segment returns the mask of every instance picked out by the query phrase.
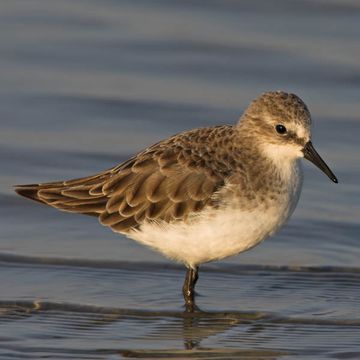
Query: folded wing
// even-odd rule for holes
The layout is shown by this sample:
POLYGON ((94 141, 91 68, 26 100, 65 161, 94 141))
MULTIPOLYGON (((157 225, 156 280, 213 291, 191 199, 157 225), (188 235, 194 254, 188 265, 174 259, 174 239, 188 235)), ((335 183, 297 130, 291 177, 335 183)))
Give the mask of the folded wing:
POLYGON ((124 233, 137 228, 146 221, 157 221, 172 222, 186 219, 214 201, 213 195, 223 186, 227 173, 223 166, 217 172, 218 164, 207 163, 206 151, 189 144, 189 133, 185 134, 182 140, 177 136, 156 144, 133 158, 113 168, 93 176, 61 182, 15 186, 16 193, 64 211, 96 216, 103 225, 111 227, 114 231, 124 233))

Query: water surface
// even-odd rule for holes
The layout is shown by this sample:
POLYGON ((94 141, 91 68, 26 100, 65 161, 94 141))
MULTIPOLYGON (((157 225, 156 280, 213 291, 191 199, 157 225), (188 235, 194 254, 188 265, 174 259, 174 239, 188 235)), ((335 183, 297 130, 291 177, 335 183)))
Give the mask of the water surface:
POLYGON ((113 359, 123 358, 304 359, 359 359, 360 315, 359 295, 360 264, 359 147, 360 60, 359 35, 360 5, 355 1, 263 1, 111 1, 64 1, 52 3, 43 0, 13 1, 0 3, 0 268, 0 358, 113 359), (60 212, 17 197, 12 190, 12 184, 50 181, 88 175, 115 165, 146 146, 180 131, 196 127, 236 122, 250 100, 263 91, 276 89, 295 92, 308 104, 314 119, 313 143, 340 179, 336 186, 311 164, 305 164, 305 183, 300 203, 287 227, 252 251, 202 268, 198 285, 198 304, 203 312, 190 317, 183 314, 181 291, 184 269, 153 252, 99 225, 95 219, 60 212))

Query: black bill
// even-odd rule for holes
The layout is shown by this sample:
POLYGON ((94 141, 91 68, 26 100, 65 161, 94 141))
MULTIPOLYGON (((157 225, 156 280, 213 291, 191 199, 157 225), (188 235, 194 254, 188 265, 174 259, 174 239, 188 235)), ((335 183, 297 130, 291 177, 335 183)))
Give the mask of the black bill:
POLYGON ((313 146, 311 141, 310 141, 306 143, 306 144, 302 151, 303 151, 305 159, 306 159, 313 163, 314 164, 326 174, 334 183, 338 183, 338 181, 336 177, 324 161, 316 151, 314 147, 313 146))

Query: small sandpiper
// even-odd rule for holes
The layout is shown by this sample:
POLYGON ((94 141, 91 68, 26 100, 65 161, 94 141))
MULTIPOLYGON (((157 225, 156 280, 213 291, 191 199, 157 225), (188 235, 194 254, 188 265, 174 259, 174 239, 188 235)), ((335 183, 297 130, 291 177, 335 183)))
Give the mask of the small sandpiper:
POLYGON ((95 175, 78 179, 47 183, 15 186, 18 194, 65 211, 94 216, 104 225, 158 251, 167 257, 184 264, 187 268, 183 289, 186 310, 190 312, 195 310, 194 290, 198 275, 199 265, 238 254, 252 248, 277 231, 289 218, 297 204, 302 184, 302 174, 299 159, 304 157, 320 168, 336 184, 337 178, 315 150, 311 141, 311 115, 305 103, 296 95, 279 91, 263 93, 250 104, 236 125, 223 125, 196 129, 180 133, 153 145, 121 164, 95 175))

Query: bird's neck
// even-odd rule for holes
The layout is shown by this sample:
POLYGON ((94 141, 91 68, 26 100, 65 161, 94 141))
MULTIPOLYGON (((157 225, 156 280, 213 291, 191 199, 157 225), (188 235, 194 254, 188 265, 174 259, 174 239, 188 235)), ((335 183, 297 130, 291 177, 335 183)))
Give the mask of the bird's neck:
POLYGON ((265 146, 260 142, 259 137, 249 133, 240 133, 237 143, 237 148, 238 160, 240 171, 247 174, 248 183, 253 187, 254 191, 259 191, 264 188, 277 188, 280 192, 287 191, 288 187, 293 181, 299 170, 297 158, 286 153, 282 153, 279 149, 265 146), (241 167, 246 167, 242 169, 241 167))

